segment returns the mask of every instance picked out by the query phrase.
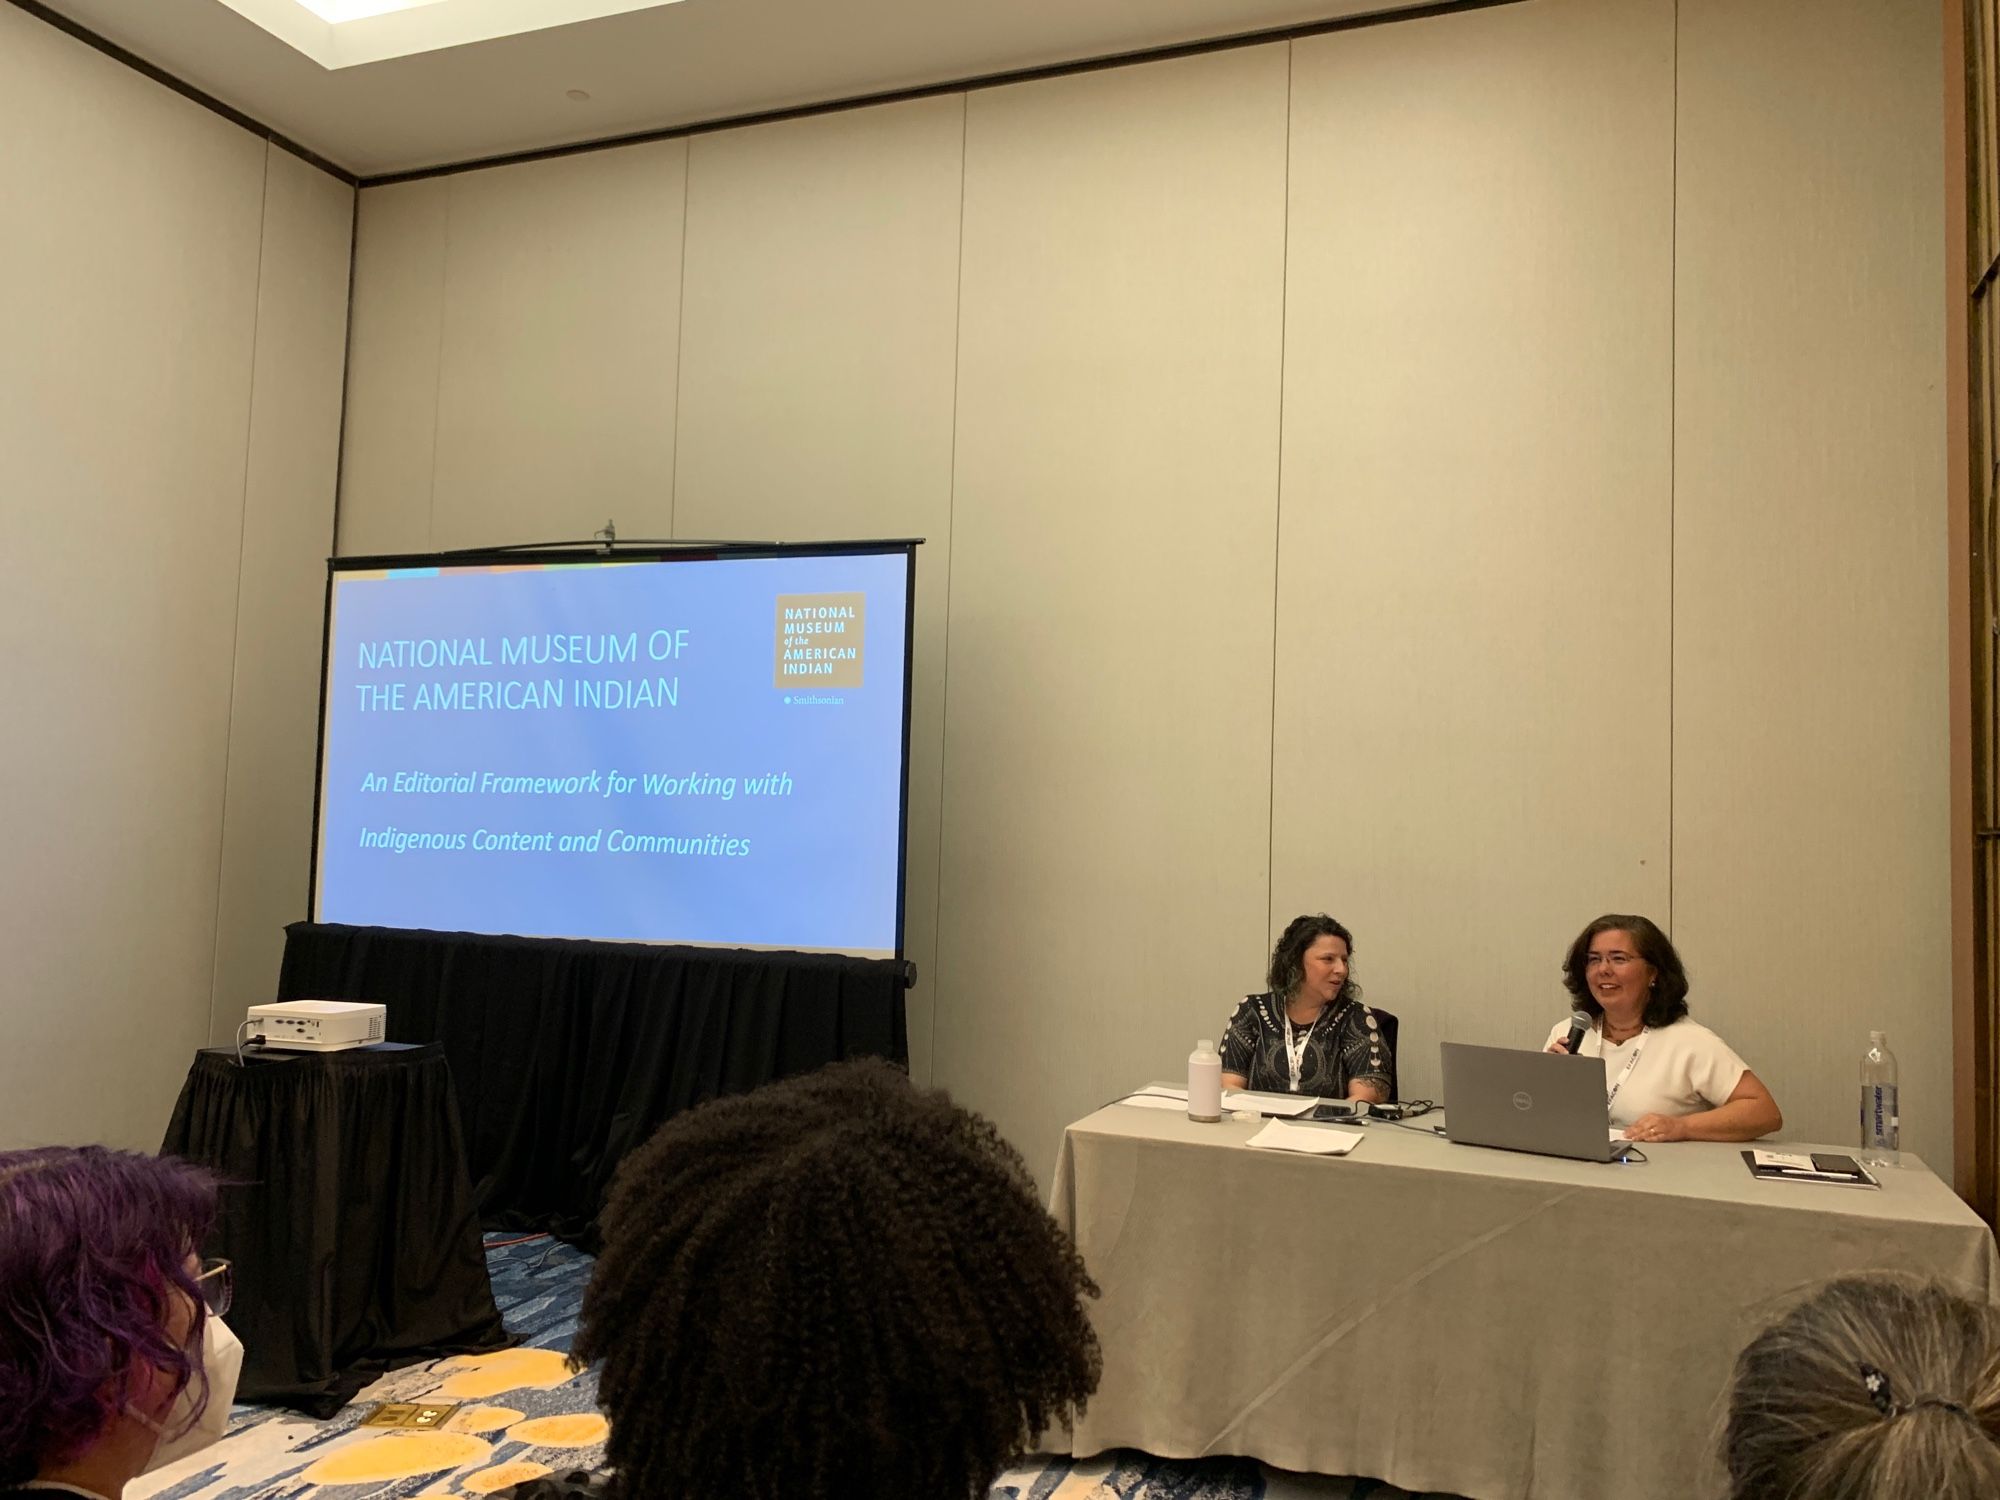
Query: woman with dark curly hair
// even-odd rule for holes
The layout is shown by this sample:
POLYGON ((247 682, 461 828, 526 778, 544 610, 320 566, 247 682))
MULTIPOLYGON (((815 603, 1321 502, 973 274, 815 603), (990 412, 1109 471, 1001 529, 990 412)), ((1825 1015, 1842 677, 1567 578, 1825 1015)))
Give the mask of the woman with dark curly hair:
POLYGON ((215 1184, 200 1168, 176 1160, 85 1146, 0 1152, 0 1496, 55 1492, 118 1500, 126 1484, 149 1467, 163 1443, 183 1438, 210 1408, 226 1416, 231 1391, 212 1386, 203 1358, 227 1301, 226 1264, 205 1268, 195 1257, 216 1213, 215 1184))
POLYGON ((574 1360, 603 1363, 599 1398, 609 1417, 610 1495, 638 1500, 800 1500, 871 1496, 940 1500, 982 1498, 1002 1467, 1083 1406, 1099 1379, 1100 1353, 1080 1299, 1097 1292, 1072 1244, 1043 1208, 1020 1156, 985 1122, 879 1060, 859 1060, 701 1106, 671 1121, 621 1166, 604 1213, 604 1249, 585 1295, 574 1360))
MULTIPOLYGON (((1689 1018, 1689 981, 1681 959, 1664 932, 1643 915, 1606 914, 1587 925, 1570 946, 1563 963, 1564 983, 1576 1006, 1594 1019, 1578 1047, 1578 1056, 1604 1058, 1609 1120, 1636 1141, 1748 1141, 1782 1129, 1782 1114, 1769 1090, 1719 1035, 1689 1018)), ((1552 1029, 1545 1051, 1567 1053, 1568 1020, 1552 1029)))
POLYGON ((1301 1093, 1387 1103, 1394 1060, 1377 1016, 1364 1004, 1350 972, 1353 938, 1343 924, 1323 914, 1299 916, 1288 924, 1271 953, 1266 993, 1247 996, 1237 1007, 1220 1045, 1225 1088, 1301 1093))

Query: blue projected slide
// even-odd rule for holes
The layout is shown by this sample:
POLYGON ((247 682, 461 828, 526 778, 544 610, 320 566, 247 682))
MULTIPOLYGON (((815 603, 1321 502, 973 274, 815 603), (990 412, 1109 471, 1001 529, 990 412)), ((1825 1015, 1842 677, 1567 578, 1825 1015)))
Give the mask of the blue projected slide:
POLYGON ((315 888, 316 921, 438 930, 892 954, 898 951, 911 551, 801 552, 659 560, 334 571, 331 582, 315 888))

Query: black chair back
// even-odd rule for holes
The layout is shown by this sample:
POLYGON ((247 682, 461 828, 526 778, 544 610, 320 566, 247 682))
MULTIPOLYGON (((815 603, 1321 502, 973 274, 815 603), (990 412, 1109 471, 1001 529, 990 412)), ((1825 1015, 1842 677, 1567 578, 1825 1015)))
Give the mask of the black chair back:
POLYGON ((1397 1041, 1399 1030, 1399 1020, 1393 1013, 1371 1006, 1371 1011, 1376 1020, 1388 1054, 1389 1089, 1387 1103, 1400 1103, 1398 1064, 1397 1066, 1397 1041))

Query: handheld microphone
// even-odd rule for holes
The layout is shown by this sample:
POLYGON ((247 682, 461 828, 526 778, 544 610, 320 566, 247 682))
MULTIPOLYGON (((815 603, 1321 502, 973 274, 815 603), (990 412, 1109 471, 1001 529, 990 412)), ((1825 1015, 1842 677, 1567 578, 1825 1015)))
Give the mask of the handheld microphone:
POLYGON ((1579 1008, 1573 1010, 1570 1017, 1571 1025, 1566 1044, 1569 1054, 1573 1056, 1578 1054, 1578 1050, 1584 1038, 1591 1028, 1592 1019, 1587 1011, 1579 1008))

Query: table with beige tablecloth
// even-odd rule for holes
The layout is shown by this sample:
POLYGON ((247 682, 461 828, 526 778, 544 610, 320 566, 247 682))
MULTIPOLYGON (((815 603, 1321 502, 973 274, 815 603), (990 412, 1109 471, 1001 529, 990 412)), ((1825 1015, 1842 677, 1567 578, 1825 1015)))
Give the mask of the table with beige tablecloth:
POLYGON ((1104 1348, 1104 1380, 1070 1439, 1078 1456, 1126 1446, 1168 1458, 1237 1453, 1295 1470, 1358 1475, 1485 1500, 1678 1500, 1712 1492, 1722 1398, 1735 1353, 1791 1292, 1831 1274, 1884 1267, 1945 1277, 1980 1299, 2000 1300, 2000 1265, 1989 1229, 1921 1162, 1882 1172, 1881 1191, 1754 1179, 1730 1144, 1661 1143, 1644 1166, 1586 1163, 1455 1145, 1426 1128, 1373 1123, 1353 1155, 1329 1159, 1245 1147, 1262 1122, 1241 1117, 1201 1126, 1178 1112, 1112 1105, 1068 1127, 1051 1202, 1104 1293, 1091 1312, 1104 1348))

